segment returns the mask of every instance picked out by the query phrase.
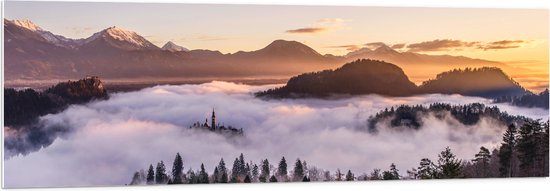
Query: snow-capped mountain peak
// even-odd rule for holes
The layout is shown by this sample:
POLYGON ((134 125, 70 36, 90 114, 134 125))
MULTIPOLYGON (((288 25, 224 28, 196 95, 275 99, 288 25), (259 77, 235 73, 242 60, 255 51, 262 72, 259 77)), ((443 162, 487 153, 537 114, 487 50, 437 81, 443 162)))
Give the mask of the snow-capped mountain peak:
POLYGON ((134 44, 145 47, 147 46, 147 41, 136 33, 132 31, 125 30, 119 27, 114 26, 109 28, 104 32, 112 37, 117 40, 122 41, 126 41, 131 43, 134 44))
POLYGON ((96 33, 84 40, 84 44, 89 43, 98 39, 102 39, 106 42, 112 46, 120 48, 129 50, 152 49, 158 49, 158 47, 153 44, 146 39, 135 32, 123 29, 117 26, 113 26, 96 33))
POLYGON ((43 29, 33 23, 32 21, 28 20, 13 20, 12 22, 16 25, 30 30, 33 31, 43 31, 43 29))
POLYGON ((167 50, 173 52, 184 51, 188 51, 190 50, 186 48, 178 45, 172 42, 173 41, 168 41, 162 48, 163 50, 167 50))

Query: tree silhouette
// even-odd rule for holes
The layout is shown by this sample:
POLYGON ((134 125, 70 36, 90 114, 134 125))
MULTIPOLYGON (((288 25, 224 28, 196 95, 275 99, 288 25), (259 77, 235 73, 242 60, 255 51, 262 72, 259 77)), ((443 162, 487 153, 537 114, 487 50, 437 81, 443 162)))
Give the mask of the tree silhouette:
POLYGON ((440 172, 438 178, 445 178, 443 179, 452 178, 460 178, 462 177, 462 173, 461 160, 457 159, 455 155, 454 155, 449 147, 445 147, 447 148, 439 154, 438 165, 440 172))
POLYGON ((164 184, 168 182, 168 177, 166 173, 166 169, 163 161, 160 161, 157 165, 155 175, 155 183, 158 184, 164 184))
POLYGON ((222 157, 218 165, 218 169, 220 176, 215 178, 218 178, 220 183, 227 183, 228 181, 228 174, 227 169, 224 161, 222 157))
POLYGON ((177 153, 174 160, 173 164, 172 173, 172 184, 182 184, 183 182, 183 168, 184 170, 182 158, 179 153, 177 153))
POLYGON ((304 172, 302 163, 299 158, 298 160, 297 158, 295 165, 293 173, 293 181, 302 181, 304 176, 304 172))
POLYGON ((155 184, 155 174, 154 169, 152 164, 150 164, 148 171, 147 177, 146 179, 146 183, 149 185, 155 184))
POLYGON ((352 170, 348 170, 347 175, 346 173, 345 180, 348 181, 354 181, 355 178, 352 172, 350 171, 352 170))
POLYGON ((418 168, 418 177, 421 179, 432 179, 437 178, 437 173, 438 175, 437 168, 433 162, 429 159, 428 158, 424 158, 420 160, 420 165, 418 168))
POLYGON ((207 172, 206 172, 203 164, 201 164, 198 180, 199 180, 199 183, 204 184, 208 184, 209 182, 209 177, 207 172))
POLYGON ((507 129, 504 135, 503 136, 503 142, 500 148, 499 155, 500 168, 499 169, 501 176, 506 177, 513 177, 515 174, 514 169, 516 158, 516 151, 515 153, 516 141, 517 131, 515 125, 511 124, 510 124, 507 129))
POLYGON ((284 178, 285 180, 288 174, 287 169, 287 165, 286 160, 283 156, 280 162, 279 161, 278 169, 277 173, 278 173, 277 175, 284 180, 284 178))
POLYGON ((260 182, 267 182, 270 176, 270 172, 269 161, 266 159, 262 161, 261 166, 261 170, 260 179, 259 177, 260 182))

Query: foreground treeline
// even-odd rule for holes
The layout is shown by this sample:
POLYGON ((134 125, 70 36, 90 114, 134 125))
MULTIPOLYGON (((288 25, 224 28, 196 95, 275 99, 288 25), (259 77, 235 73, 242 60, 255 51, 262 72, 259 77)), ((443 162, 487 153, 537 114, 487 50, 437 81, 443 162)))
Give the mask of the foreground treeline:
POLYGON ((404 173, 400 173, 395 164, 391 164, 387 170, 376 169, 368 173, 357 174, 349 170, 345 171, 337 170, 333 172, 310 165, 305 161, 298 158, 293 162, 289 162, 283 157, 277 163, 272 163, 267 159, 261 160, 258 165, 251 161, 246 162, 243 154, 234 159, 233 165, 229 169, 223 158, 215 167, 210 175, 203 163, 198 170, 191 169, 184 171, 183 159, 178 152, 172 164, 172 168, 169 174, 163 161, 157 162, 156 167, 151 164, 147 171, 143 170, 134 173, 130 185, 179 184, 237 183, 272 182, 298 182, 321 181, 353 181, 376 180, 423 179, 479 178, 500 177, 548 177, 548 154, 549 122, 528 121, 519 128, 511 124, 503 136, 503 140, 500 146, 491 152, 486 147, 481 147, 479 152, 470 160, 459 160, 449 147, 439 153, 437 161, 427 158, 421 159, 418 167, 408 170, 404 173))

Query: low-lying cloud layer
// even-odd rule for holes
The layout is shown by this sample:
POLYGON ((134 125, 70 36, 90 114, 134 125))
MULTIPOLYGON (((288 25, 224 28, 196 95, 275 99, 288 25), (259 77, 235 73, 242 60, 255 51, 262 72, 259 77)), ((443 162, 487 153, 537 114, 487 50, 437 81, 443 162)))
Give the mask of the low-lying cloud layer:
MULTIPOLYGON (((504 127, 497 126, 489 120, 484 120, 473 126, 464 126, 449 120, 440 121, 428 116, 422 129, 418 131, 395 131, 382 127, 378 134, 370 134, 360 130, 365 127, 369 116, 384 108, 402 104, 426 104, 437 102, 460 104, 475 102, 488 103, 486 99, 451 95, 429 95, 400 98, 391 98, 371 95, 331 100, 310 99, 288 100, 261 100, 253 97, 251 93, 274 86, 251 86, 222 82, 213 82, 199 85, 159 86, 134 92, 114 94, 109 100, 96 102, 81 106, 72 106, 60 114, 43 116, 40 121, 48 127, 64 125, 70 128, 69 132, 54 141, 50 146, 24 156, 15 156, 5 161, 5 187, 79 186, 122 185, 129 182, 133 172, 164 159, 169 170, 176 152, 180 152, 183 158, 185 170, 190 168, 197 169, 203 162, 210 173, 222 156, 230 167, 235 157, 244 152, 245 159, 256 163, 265 158, 275 165, 284 155, 291 166, 298 156, 310 164, 333 172, 338 168, 345 170, 350 169, 357 174, 377 168, 387 169, 390 163, 396 163, 401 173, 417 165, 420 159, 426 157, 435 159, 438 153, 449 145, 460 158, 471 159, 481 146, 492 148, 500 142, 504 127), (209 117, 214 106, 218 122, 245 129, 245 136, 240 139, 229 139, 214 133, 188 129, 191 124, 209 117)), ((548 118, 548 110, 519 108, 506 105, 498 106, 512 114, 520 114, 535 118, 548 118)))

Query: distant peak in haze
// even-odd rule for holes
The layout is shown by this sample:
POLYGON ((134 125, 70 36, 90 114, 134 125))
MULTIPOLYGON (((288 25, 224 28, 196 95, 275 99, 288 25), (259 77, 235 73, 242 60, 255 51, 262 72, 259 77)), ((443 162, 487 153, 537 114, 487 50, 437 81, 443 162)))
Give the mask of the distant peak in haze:
POLYGON ((382 45, 381 45, 374 50, 376 52, 383 52, 381 51, 388 52, 398 52, 396 51, 390 47, 384 44, 382 45))
POLYGON ((352 51, 347 54, 346 53, 346 57, 348 57, 362 54, 371 52, 374 50, 371 50, 371 49, 367 47, 363 47, 363 48, 353 51, 352 51))
POLYGON ((43 31, 43 29, 38 26, 31 21, 26 19, 24 20, 14 20, 10 21, 12 22, 16 25, 30 30, 33 31, 43 31))
POLYGON ((296 41, 280 40, 280 39, 274 41, 259 51, 264 51, 277 53, 288 54, 295 54, 312 55, 321 56, 319 53, 310 47, 302 43, 296 41))
POLYGON ((168 41, 162 48, 163 50, 167 50, 173 52, 184 51, 186 52, 190 50, 182 46, 180 46, 176 44, 171 41, 168 41))

